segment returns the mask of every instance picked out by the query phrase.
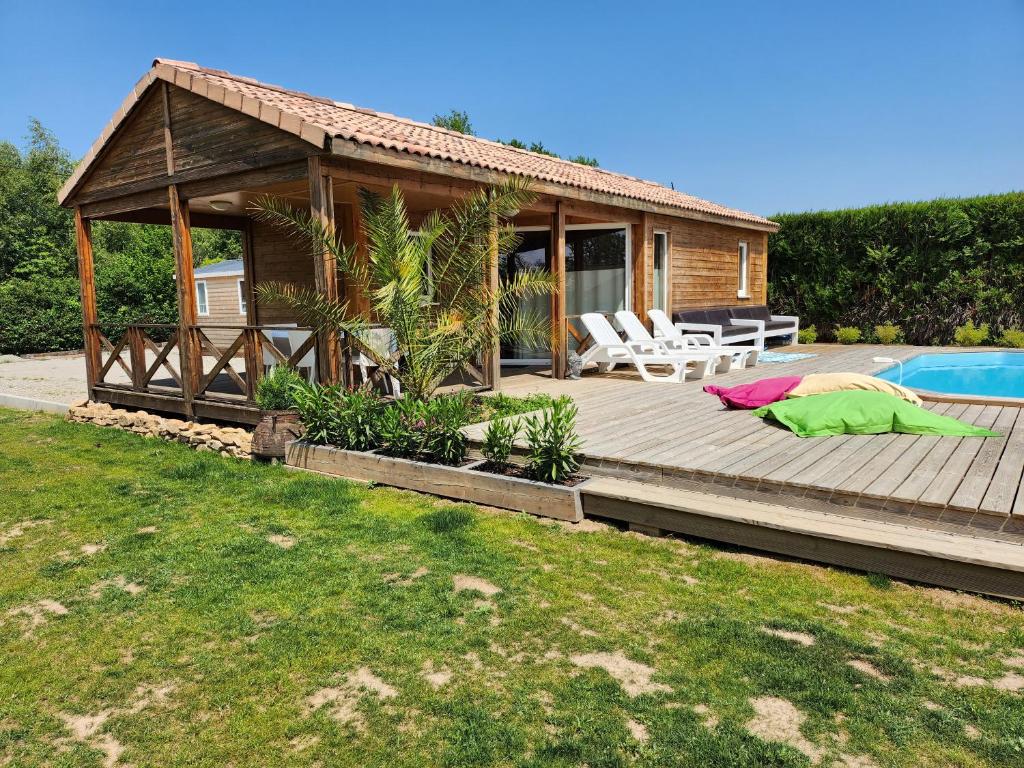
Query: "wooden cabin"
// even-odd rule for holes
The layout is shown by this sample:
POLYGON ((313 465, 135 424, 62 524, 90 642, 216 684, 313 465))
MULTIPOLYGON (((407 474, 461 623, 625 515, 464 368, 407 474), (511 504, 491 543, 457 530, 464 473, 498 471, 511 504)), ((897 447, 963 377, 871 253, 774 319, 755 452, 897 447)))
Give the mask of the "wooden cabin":
POLYGON ((221 347, 231 344, 237 335, 229 328, 234 324, 247 324, 248 316, 244 264, 241 259, 230 259, 202 266, 194 269, 194 279, 196 287, 197 319, 198 326, 214 345, 221 347))
MULTIPOLYGON (((529 265, 546 266, 558 277, 560 291, 540 304, 551 316, 553 332, 550 350, 501 345, 470 369, 478 385, 499 389, 503 366, 550 365, 556 378, 564 375, 568 352, 584 341, 574 321, 582 312, 630 309, 643 317, 650 306, 672 311, 695 307, 766 303, 767 236, 777 225, 761 217, 712 203, 657 184, 183 62, 158 59, 137 83, 59 193, 60 204, 75 210, 89 394, 92 399, 130 407, 250 423, 256 419, 253 390, 272 352, 267 329, 294 321, 280 307, 258 305, 252 287, 273 279, 306 284, 331 297, 344 295, 345 284, 328 255, 313 256, 285 234, 248 217, 248 205, 257 195, 274 194, 309 209, 364 253, 366 244, 358 209, 359 187, 384 192, 398 184, 413 218, 448 205, 471 190, 516 175, 529 176, 538 200, 515 219, 523 239, 516 253, 503 258, 492 275, 529 265), (179 322, 169 326, 138 324, 112 330, 96 312, 90 222, 105 220, 163 224, 173 227, 179 322), (234 322, 215 323, 200 316, 190 226, 225 228, 242 232, 241 311, 234 322), (129 377, 131 384, 108 382, 115 364, 129 377)), ((323 333, 290 353, 292 362, 314 352, 320 381, 353 381, 343 341, 323 333)))

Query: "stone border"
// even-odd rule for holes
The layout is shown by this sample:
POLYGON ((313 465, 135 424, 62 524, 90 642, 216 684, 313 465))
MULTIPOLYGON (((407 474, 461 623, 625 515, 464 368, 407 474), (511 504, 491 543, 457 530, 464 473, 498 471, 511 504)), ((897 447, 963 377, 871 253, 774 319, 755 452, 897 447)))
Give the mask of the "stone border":
POLYGON ((132 411, 114 408, 105 403, 88 402, 79 406, 71 406, 67 411, 67 420, 80 423, 91 423, 98 426, 114 427, 139 435, 183 443, 199 451, 214 452, 239 459, 251 459, 252 433, 240 428, 219 426, 163 417, 143 411, 132 411))
POLYGON ((554 485, 474 470, 484 462, 475 461, 461 467, 454 467, 385 456, 377 453, 345 450, 293 440, 286 445, 286 464, 293 467, 366 482, 371 482, 489 506, 572 522, 580 522, 583 518, 580 494, 589 480, 572 487, 554 485))

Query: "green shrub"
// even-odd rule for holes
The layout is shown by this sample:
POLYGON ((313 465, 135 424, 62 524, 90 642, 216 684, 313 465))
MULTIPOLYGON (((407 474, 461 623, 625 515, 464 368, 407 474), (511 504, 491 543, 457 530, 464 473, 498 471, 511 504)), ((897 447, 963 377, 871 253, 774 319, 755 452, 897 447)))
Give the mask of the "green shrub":
POLYGON ((986 322, 977 327, 973 321, 969 320, 962 325, 957 327, 954 332, 954 340, 957 345, 962 346, 977 346, 983 343, 989 336, 989 326, 986 322))
POLYGON ((1003 332, 999 339, 999 345, 1014 348, 1024 348, 1024 330, 1017 328, 1006 328, 1003 332))
POLYGON ((897 343, 902 339, 902 331, 900 327, 890 322, 884 324, 874 326, 874 331, 875 337, 879 343, 887 345, 897 343))
POLYGON ((351 450, 365 451, 377 448, 380 444, 380 419, 383 408, 383 402, 379 394, 371 388, 367 387, 340 395, 339 408, 335 423, 334 443, 340 447, 351 450))
POLYGON ((460 465, 465 459, 468 447, 468 440, 462 429, 469 422, 469 412, 470 398, 460 394, 436 397, 428 402, 425 410, 426 416, 426 436, 423 453, 429 460, 448 465, 460 465))
POLYGON ((267 375, 259 379, 256 385, 255 400, 261 410, 287 410, 295 407, 295 395, 296 389, 304 384, 304 379, 293 369, 284 365, 275 365, 267 375))
POLYGON ((579 468, 579 451, 583 443, 575 430, 575 425, 578 409, 569 397, 564 396, 556 399, 549 408, 538 414, 530 414, 524 417, 525 427, 525 439, 528 447, 527 470, 534 479, 551 483, 563 482, 579 468))
POLYGON ((508 460, 520 431, 520 423, 516 417, 491 420, 488 424, 484 433, 481 451, 485 458, 494 465, 502 468, 508 464, 508 460))
POLYGON ((862 333, 860 329, 855 327, 848 327, 842 326, 836 329, 836 340, 842 344, 854 344, 860 342, 862 337, 862 333))
POLYGON ((798 335, 798 340, 800 344, 814 344, 817 340, 817 331, 815 325, 812 324, 799 330, 798 335))
POLYGON ((11 279, 0 283, 0 354, 21 354, 57 350, 81 349, 83 345, 81 310, 78 281, 73 278, 53 278, 38 276, 31 279, 11 279))
POLYGON ((782 226, 768 238, 768 303, 776 313, 799 315, 803 324, 832 329, 840 325, 864 328, 889 321, 901 327, 906 341, 915 344, 950 343, 956 326, 970 317, 993 328, 1024 327, 1024 192, 978 197, 880 205, 856 209, 776 215, 770 217, 782 226))
POLYGON ((305 430, 304 439, 312 443, 321 445, 334 444, 340 431, 340 418, 342 393, 339 385, 330 386, 304 383, 294 390, 295 406, 305 430))
POLYGON ((471 397, 463 394, 440 396, 426 402, 409 398, 403 398, 384 409, 379 419, 379 439, 384 453, 393 456, 418 459, 450 465, 458 465, 464 461, 468 448, 468 440, 461 429, 468 424, 471 411, 471 397))

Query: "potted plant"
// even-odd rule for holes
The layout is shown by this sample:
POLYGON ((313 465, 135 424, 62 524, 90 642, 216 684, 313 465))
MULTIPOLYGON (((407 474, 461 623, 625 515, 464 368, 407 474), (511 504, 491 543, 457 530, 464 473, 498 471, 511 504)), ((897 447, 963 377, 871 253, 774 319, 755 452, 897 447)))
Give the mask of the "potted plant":
POLYGON ((261 411, 261 418, 255 429, 252 442, 252 454, 254 458, 266 460, 283 460, 285 456, 285 444, 301 436, 302 428, 298 413, 295 409, 297 389, 305 384, 301 376, 293 369, 283 365, 278 365, 256 383, 255 400, 261 411))

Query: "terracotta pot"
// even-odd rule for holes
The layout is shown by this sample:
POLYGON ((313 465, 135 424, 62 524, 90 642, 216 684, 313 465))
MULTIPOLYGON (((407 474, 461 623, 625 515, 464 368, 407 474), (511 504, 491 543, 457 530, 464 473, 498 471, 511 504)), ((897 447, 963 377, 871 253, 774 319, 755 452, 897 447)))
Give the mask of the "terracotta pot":
POLYGON ((300 437, 303 431, 297 411, 292 410, 272 410, 261 412, 261 418, 254 431, 252 442, 252 456, 267 460, 274 459, 283 460, 285 455, 285 444, 300 437))

